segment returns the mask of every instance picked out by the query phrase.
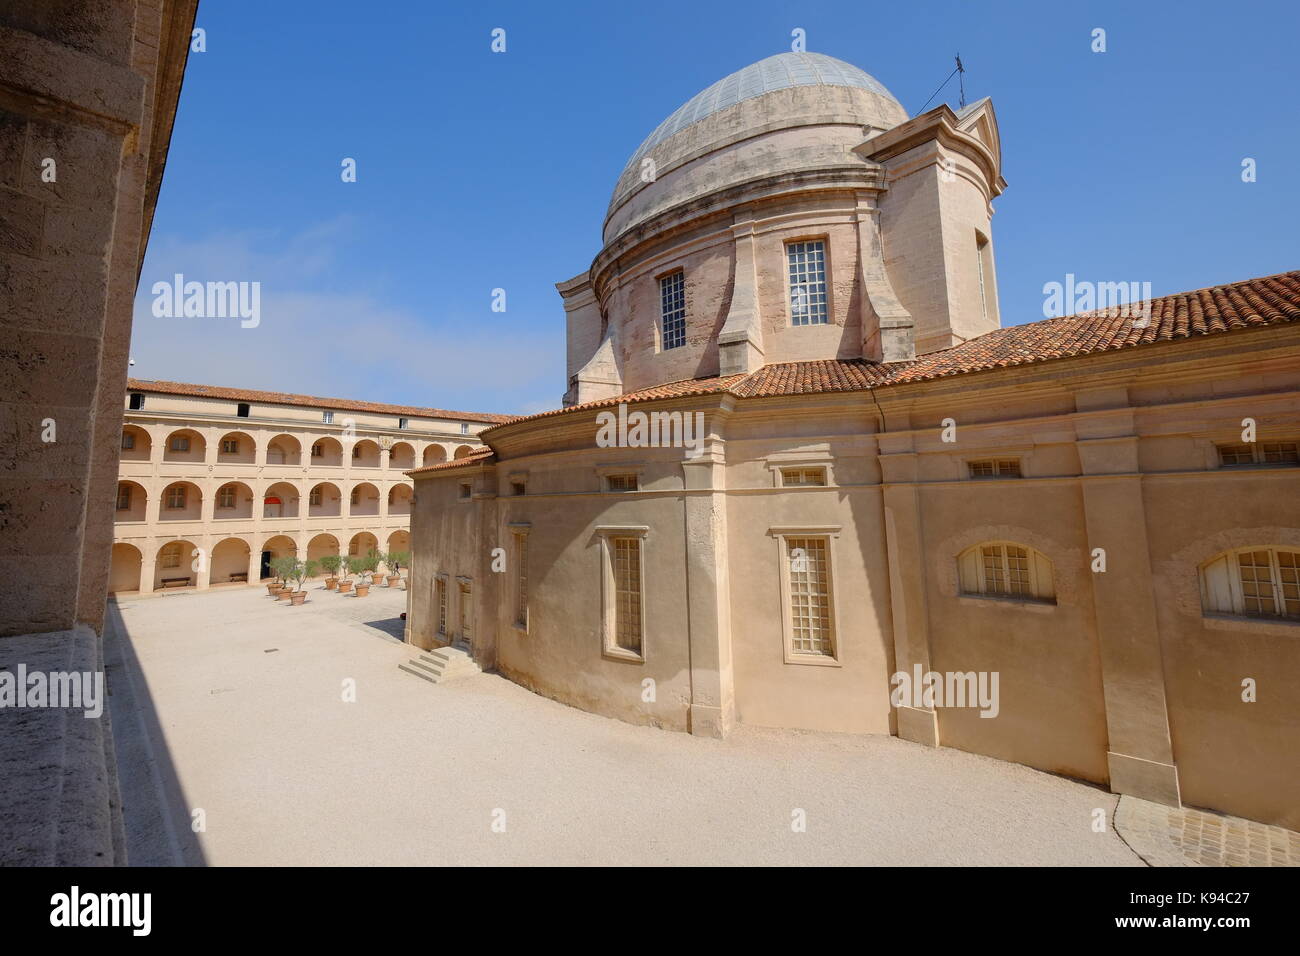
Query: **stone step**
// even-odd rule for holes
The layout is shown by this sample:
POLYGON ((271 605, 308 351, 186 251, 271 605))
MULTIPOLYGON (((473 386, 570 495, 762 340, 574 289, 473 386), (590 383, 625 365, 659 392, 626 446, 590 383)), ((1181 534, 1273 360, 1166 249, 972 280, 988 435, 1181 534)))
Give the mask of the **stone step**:
POLYGON ((398 664, 400 669, 434 683, 482 672, 481 668, 466 651, 463 647, 449 646, 422 652, 414 660, 398 664))

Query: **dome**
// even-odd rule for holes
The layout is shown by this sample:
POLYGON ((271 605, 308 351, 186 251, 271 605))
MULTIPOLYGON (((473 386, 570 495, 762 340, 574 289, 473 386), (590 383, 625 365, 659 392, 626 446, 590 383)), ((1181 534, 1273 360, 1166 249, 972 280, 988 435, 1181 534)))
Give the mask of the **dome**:
POLYGON ((889 128, 907 120, 907 113, 884 85, 858 67, 824 54, 790 52, 767 57, 727 76, 701 91, 672 113, 643 141, 623 169, 611 199, 607 221, 642 187, 641 166, 647 155, 653 158, 660 177, 672 167, 717 149, 773 130, 832 124, 889 128))

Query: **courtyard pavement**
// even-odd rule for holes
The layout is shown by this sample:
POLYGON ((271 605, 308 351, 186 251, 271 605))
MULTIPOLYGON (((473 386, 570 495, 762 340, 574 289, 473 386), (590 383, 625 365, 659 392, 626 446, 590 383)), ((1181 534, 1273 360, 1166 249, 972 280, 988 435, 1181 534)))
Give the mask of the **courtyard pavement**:
POLYGON ((257 587, 132 599, 110 606, 106 659, 129 857, 133 864, 363 865, 562 864, 1145 865, 1112 827, 1117 797, 1095 787, 973 754, 923 747, 896 738, 782 731, 742 726, 724 742, 626 724, 568 708, 488 673, 434 686, 397 669, 413 650, 399 640, 405 592, 382 589, 365 598, 338 595, 311 584, 307 605, 289 608, 257 587), (1109 827, 1095 833, 1094 810, 1101 808, 1109 827), (355 702, 344 701, 346 681, 355 682, 355 702))

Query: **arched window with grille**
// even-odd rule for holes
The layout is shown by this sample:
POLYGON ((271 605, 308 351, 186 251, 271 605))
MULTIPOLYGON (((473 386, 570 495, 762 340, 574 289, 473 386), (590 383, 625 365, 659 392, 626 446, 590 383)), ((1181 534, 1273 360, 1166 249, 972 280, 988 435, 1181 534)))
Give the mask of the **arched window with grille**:
POLYGON ((1046 556, 1032 548, 1015 542, 993 541, 977 544, 967 549, 958 556, 958 568, 961 594, 987 596, 1050 603, 1056 603, 1052 564, 1046 556))
POLYGON ((1260 545, 1223 552, 1201 566, 1200 580, 1203 611, 1207 613, 1259 618, 1300 619, 1300 550, 1260 545))

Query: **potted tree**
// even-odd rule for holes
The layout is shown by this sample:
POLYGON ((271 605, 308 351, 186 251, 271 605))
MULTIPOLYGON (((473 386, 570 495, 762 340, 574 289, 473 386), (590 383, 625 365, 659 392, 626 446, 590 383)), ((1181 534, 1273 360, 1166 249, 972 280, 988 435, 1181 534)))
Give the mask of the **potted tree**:
POLYGON ((300 606, 305 602, 307 594, 303 584, 306 579, 312 577, 319 572, 320 568, 319 562, 315 560, 300 561, 295 559, 295 565, 290 575, 291 579, 297 583, 297 589, 290 596, 291 605, 300 606))
POLYGON ((348 556, 340 556, 340 563, 338 571, 339 577, 336 589, 338 593, 343 594, 347 593, 353 588, 353 583, 349 578, 350 574, 353 573, 353 562, 358 559, 348 556))
POLYGON ((348 569, 359 577, 355 587, 356 596, 361 597, 369 596, 370 579, 364 575, 371 570, 370 566, 371 558, 348 557, 348 569))
POLYGON ((320 569, 324 570, 328 576, 325 582, 325 586, 327 590, 334 590, 338 583, 337 573, 342 562, 342 558, 336 554, 329 554, 320 558, 317 563, 320 569))
POLYGON ((280 587, 274 592, 277 600, 288 599, 294 588, 289 583, 291 576, 295 570, 299 560, 291 555, 274 559, 271 563, 273 570, 276 574, 280 582, 280 587))
POLYGON ((278 558, 273 558, 269 563, 269 568, 272 572, 272 576, 267 583, 268 595, 275 597, 282 588, 284 583, 279 570, 279 565, 282 559, 278 558))
POLYGON ((386 563, 388 564, 389 572, 387 583, 389 587, 395 587, 402 581, 401 572, 402 566, 408 566, 410 557, 409 552, 401 551, 390 551, 387 555, 386 563))

